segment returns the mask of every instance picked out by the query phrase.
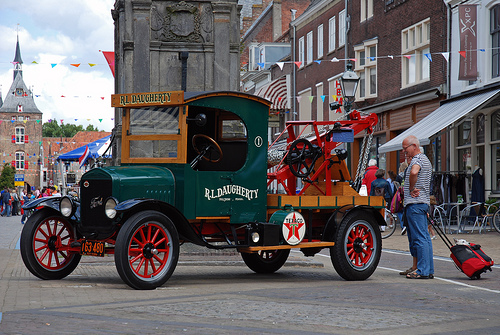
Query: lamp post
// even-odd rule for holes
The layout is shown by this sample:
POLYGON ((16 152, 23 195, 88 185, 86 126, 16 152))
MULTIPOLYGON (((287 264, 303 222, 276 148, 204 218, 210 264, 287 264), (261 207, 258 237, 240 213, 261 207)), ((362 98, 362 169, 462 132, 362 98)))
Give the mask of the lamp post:
POLYGON ((354 71, 352 71, 352 65, 349 61, 346 66, 346 70, 341 76, 340 80, 342 95, 344 98, 344 111, 345 115, 349 115, 352 104, 354 102, 357 88, 360 79, 354 71))

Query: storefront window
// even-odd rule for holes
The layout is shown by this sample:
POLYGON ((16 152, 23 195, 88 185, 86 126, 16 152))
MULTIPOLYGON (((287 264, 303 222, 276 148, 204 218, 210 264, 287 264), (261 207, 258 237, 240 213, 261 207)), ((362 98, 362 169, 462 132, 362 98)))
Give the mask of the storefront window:
POLYGON ((484 143, 485 139, 485 115, 481 113, 476 116, 476 143, 484 143))
POLYGON ((471 172, 472 168, 471 163, 472 165, 471 158, 471 149, 469 148, 465 148, 463 149, 459 149, 458 152, 458 166, 460 171, 471 172))
POLYGON ((491 187, 493 192, 500 193, 500 144, 496 144, 492 146, 492 183, 491 187))
POLYGON ((458 130, 458 144, 459 146, 472 144, 471 143, 471 123, 473 123, 469 119, 465 121, 459 125, 458 130))
POLYGON ((491 140, 494 141, 500 140, 500 111, 497 111, 493 113, 491 119, 491 140))

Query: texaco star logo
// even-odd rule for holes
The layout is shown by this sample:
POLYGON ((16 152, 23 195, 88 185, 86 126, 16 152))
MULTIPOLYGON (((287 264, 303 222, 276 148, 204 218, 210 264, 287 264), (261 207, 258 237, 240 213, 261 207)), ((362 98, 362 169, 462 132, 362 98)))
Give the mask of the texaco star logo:
POLYGON ((296 245, 300 243, 304 237, 306 229, 304 217, 300 213, 296 212, 290 212, 284 220, 282 230, 283 236, 288 244, 292 245, 296 245))

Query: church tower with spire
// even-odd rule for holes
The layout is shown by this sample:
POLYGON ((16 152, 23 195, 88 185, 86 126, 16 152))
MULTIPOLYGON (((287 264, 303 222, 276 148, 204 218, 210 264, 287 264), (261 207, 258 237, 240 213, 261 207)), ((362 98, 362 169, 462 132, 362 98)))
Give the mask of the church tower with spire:
POLYGON ((24 84, 22 69, 22 60, 19 41, 19 36, 17 36, 17 41, 14 60, 13 81, 9 90, 4 96, 3 103, 0 99, 0 170, 7 164, 16 167, 16 184, 20 189, 24 188, 28 191, 32 186, 40 187, 40 168, 37 163, 41 153, 40 149, 42 142, 42 113, 35 104, 33 92, 24 84))

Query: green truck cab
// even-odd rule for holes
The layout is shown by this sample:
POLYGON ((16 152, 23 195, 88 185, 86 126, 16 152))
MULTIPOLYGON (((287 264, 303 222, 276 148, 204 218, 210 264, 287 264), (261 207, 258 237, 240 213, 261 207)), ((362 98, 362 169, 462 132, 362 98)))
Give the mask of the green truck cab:
POLYGON ((378 119, 373 115, 366 117, 354 113, 349 120, 337 122, 297 121, 289 122, 278 146, 268 144, 269 101, 239 92, 165 92, 118 94, 112 96, 112 106, 122 110, 121 165, 91 169, 80 179, 80 198, 68 196, 37 199, 25 205, 26 210, 38 208, 24 226, 21 238, 21 256, 30 272, 41 279, 62 279, 75 269, 83 255, 102 256, 113 253, 119 276, 131 287, 137 289, 153 289, 164 284, 172 274, 178 262, 180 243, 191 243, 213 249, 231 248, 240 252, 246 265, 257 273, 271 273, 280 269, 286 261, 291 249, 298 248, 307 256, 312 256, 324 248, 329 248, 333 265, 340 276, 347 280, 364 280, 371 276, 379 262, 381 250, 380 226, 386 225, 383 216, 385 204, 382 197, 361 197, 350 185, 350 175, 345 162, 346 152, 335 148, 342 142, 363 130, 371 131, 378 119), (301 128, 310 131, 309 135, 300 132, 301 128))

